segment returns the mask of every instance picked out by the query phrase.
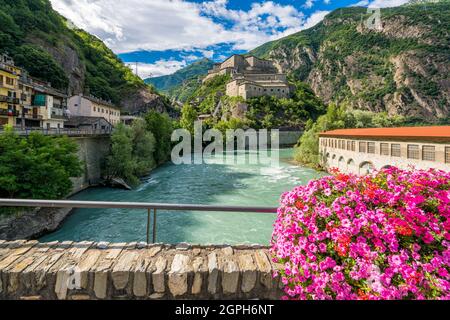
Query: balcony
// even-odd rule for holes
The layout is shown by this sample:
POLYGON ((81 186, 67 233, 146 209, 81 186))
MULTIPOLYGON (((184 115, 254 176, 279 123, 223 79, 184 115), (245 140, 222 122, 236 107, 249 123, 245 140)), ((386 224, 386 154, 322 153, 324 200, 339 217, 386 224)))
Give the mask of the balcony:
POLYGON ((66 120, 67 118, 67 117, 63 115, 59 115, 53 114, 51 115, 51 119, 62 120, 66 120))
POLYGON ((21 116, 19 114, 19 118, 34 120, 42 120, 43 118, 43 116, 41 115, 27 114, 25 114, 21 116))
POLYGON ((0 102, 5 102, 11 104, 20 104, 20 99, 12 97, 1 95, 0 96, 0 102))
POLYGON ((19 116, 19 112, 14 110, 0 109, 0 116, 8 116, 15 117, 19 116))

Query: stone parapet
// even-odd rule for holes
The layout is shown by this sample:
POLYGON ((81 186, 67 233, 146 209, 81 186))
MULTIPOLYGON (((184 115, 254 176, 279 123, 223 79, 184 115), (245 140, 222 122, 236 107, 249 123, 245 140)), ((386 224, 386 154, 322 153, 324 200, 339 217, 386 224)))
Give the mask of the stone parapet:
POLYGON ((42 243, 35 241, 18 241, 8 242, 0 240, 0 299, 49 300, 149 299, 279 299, 282 295, 280 279, 271 277, 277 265, 270 260, 268 247, 259 246, 203 246, 124 243, 119 244, 87 242, 64 242, 42 243))

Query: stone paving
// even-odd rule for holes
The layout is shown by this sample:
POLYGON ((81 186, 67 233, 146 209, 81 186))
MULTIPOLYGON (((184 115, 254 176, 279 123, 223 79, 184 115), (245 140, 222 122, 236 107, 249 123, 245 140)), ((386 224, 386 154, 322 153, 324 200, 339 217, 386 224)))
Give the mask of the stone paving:
POLYGON ((268 247, 254 246, 190 246, 186 244, 172 245, 136 243, 70 242, 61 242, 43 243, 21 240, 10 242, 0 240, 0 299, 47 300, 51 299, 72 300, 103 299, 279 299, 282 294, 279 279, 271 277, 276 265, 270 261, 268 247))

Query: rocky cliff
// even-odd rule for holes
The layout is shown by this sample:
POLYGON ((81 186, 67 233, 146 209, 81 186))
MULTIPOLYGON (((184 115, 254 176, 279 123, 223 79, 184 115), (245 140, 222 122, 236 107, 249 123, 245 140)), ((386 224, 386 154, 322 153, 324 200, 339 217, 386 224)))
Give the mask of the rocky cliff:
POLYGON ((385 111, 392 115, 401 115, 428 121, 448 121, 450 113, 450 1, 441 1, 433 3, 409 5, 381 10, 381 24, 373 27, 366 22, 371 20, 372 13, 367 14, 367 8, 347 8, 337 10, 331 13, 320 23, 312 28, 273 42, 268 43, 256 49, 252 53, 258 56, 274 60, 282 71, 308 83, 317 95, 327 102, 346 103, 354 108, 376 112, 385 111))

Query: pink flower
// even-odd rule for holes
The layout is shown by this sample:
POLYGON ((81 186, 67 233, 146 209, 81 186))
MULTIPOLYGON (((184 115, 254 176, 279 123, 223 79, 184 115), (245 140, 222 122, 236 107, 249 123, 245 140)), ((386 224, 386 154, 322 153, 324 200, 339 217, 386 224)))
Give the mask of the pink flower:
POLYGON ((320 243, 319 247, 319 251, 322 253, 325 253, 327 251, 327 247, 325 243, 320 243))
POLYGON ((392 168, 363 177, 338 173, 334 176, 312 181, 306 186, 301 186, 283 195, 274 228, 271 253, 274 261, 282 266, 276 271, 285 286, 286 297, 294 299, 407 299, 450 299, 449 267, 450 263, 450 189, 450 173, 437 170, 421 170, 409 171, 392 168))

